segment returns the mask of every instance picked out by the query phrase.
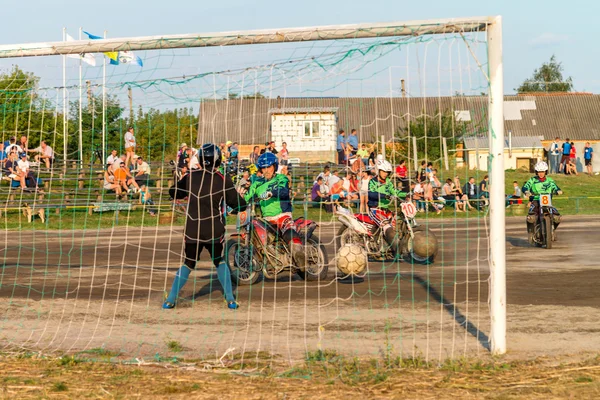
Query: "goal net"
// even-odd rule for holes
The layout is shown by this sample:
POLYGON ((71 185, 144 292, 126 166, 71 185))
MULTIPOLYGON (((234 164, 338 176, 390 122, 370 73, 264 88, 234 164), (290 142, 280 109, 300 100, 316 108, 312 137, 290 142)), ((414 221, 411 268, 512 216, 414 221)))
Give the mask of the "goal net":
MULTIPOLYGON (((368 357, 441 359, 488 352, 495 327, 490 321, 490 274, 494 213, 505 211, 492 190, 505 182, 489 180, 496 162, 489 149, 493 120, 498 114, 489 104, 494 72, 488 60, 490 18, 365 26, 348 26, 156 38, 100 39, 83 33, 83 41, 0 47, 1 140, 14 151, 7 153, 0 191, 3 252, 0 293, 3 299, 0 344, 6 349, 67 353, 105 360, 158 359, 196 359, 250 365, 267 360, 295 361, 322 355, 368 357), (283 267, 266 270, 249 285, 234 280, 233 290, 240 307, 234 311, 227 308, 220 281, 207 253, 202 253, 173 310, 160 308, 184 259, 184 234, 187 200, 173 200, 169 192, 191 165, 186 149, 213 143, 229 152, 221 170, 244 192, 244 181, 255 181, 252 153, 264 151, 271 141, 279 152, 281 173, 289 177, 293 216, 314 221, 328 271, 312 279, 283 267), (379 157, 393 164, 391 181, 397 190, 411 195, 414 218, 433 255, 420 258, 416 239, 395 259, 386 254, 384 236, 368 239, 368 263, 356 276, 337 269, 340 262, 353 262, 354 255, 340 254, 340 212, 361 213, 361 198, 369 199, 367 175, 376 176, 379 157), (107 157, 123 155, 133 168, 123 185, 106 177, 107 157), (345 131, 344 143, 352 144, 359 155, 339 153, 339 131, 345 131), (127 159, 127 133, 132 126, 137 146, 127 159), (52 164, 36 156, 53 155, 52 164), (289 155, 280 154, 285 141, 289 155)), ((235 215, 226 214, 226 242, 237 233, 235 215)), ((503 247, 498 247, 496 263, 503 263, 503 247)), ((233 260, 242 251, 237 247, 226 257, 233 260)), ((398 230, 405 217, 398 210, 398 230)))

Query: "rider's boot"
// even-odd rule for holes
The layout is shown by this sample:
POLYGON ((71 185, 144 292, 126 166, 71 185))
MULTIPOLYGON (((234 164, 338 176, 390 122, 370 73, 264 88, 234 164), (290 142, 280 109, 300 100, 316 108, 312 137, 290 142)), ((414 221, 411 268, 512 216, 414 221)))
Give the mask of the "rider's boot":
POLYGON ((534 223, 527 221, 527 225, 528 239, 530 245, 534 245, 535 244, 534 237, 534 223))

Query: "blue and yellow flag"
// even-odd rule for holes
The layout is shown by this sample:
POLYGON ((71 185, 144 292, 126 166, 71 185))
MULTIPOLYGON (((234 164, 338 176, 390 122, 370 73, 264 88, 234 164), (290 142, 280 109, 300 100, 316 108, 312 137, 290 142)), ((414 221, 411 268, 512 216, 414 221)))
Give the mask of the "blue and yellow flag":
MULTIPOLYGON (((110 63, 118 64, 118 60, 119 52, 104 52, 105 57, 106 56, 111 60, 110 63)), ((85 31, 82 32, 88 35, 89 39, 94 40, 103 39, 105 38, 95 35, 91 34, 85 31)))

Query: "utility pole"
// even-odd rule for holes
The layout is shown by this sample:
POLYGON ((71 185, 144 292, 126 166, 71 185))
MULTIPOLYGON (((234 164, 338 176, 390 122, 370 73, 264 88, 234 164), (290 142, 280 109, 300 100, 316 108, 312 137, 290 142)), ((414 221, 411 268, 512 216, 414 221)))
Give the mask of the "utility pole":
POLYGON ((130 111, 130 126, 133 126, 134 120, 133 101, 131 85, 130 87, 129 85, 128 90, 129 107, 130 111))

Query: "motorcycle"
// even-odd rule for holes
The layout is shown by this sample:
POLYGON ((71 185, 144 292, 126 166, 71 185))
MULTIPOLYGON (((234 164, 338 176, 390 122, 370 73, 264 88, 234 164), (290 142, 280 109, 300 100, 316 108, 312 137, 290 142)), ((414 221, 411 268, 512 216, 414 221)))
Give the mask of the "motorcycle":
POLYGON ((539 194, 539 200, 532 200, 532 206, 537 208, 537 213, 527 216, 527 221, 534 223, 533 229, 529 232, 529 243, 533 246, 545 247, 547 249, 551 249, 554 241, 555 241, 554 222, 560 222, 560 216, 555 213, 556 209, 552 205, 552 194, 539 194))
POLYGON ((231 235, 225 244, 225 259, 232 272, 232 278, 237 284, 248 285, 256 283, 262 275, 267 278, 274 279, 283 271, 297 274, 306 281, 318 281, 326 278, 328 270, 328 256, 325 248, 320 242, 319 238, 313 234, 317 226, 315 222, 301 218, 294 220, 291 229, 295 230, 303 240, 305 247, 306 266, 302 268, 296 265, 289 246, 285 241, 277 239, 279 235, 276 228, 265 220, 256 216, 254 212, 254 203, 246 210, 237 214, 236 233, 231 235))
MULTIPOLYGON (((437 252, 437 238, 432 232, 416 223, 415 218, 417 211, 413 203, 409 201, 400 203, 400 213, 391 212, 390 223, 394 231, 395 243, 399 251, 399 256, 410 262, 421 264, 428 264, 433 263, 437 252)), ((364 248, 370 259, 387 260, 393 259, 397 256, 393 246, 386 241, 384 230, 367 214, 353 213, 349 210, 339 206, 336 214, 342 225, 337 235, 338 248, 349 243, 357 244, 364 248)), ((377 209, 378 213, 383 211, 377 209)))

